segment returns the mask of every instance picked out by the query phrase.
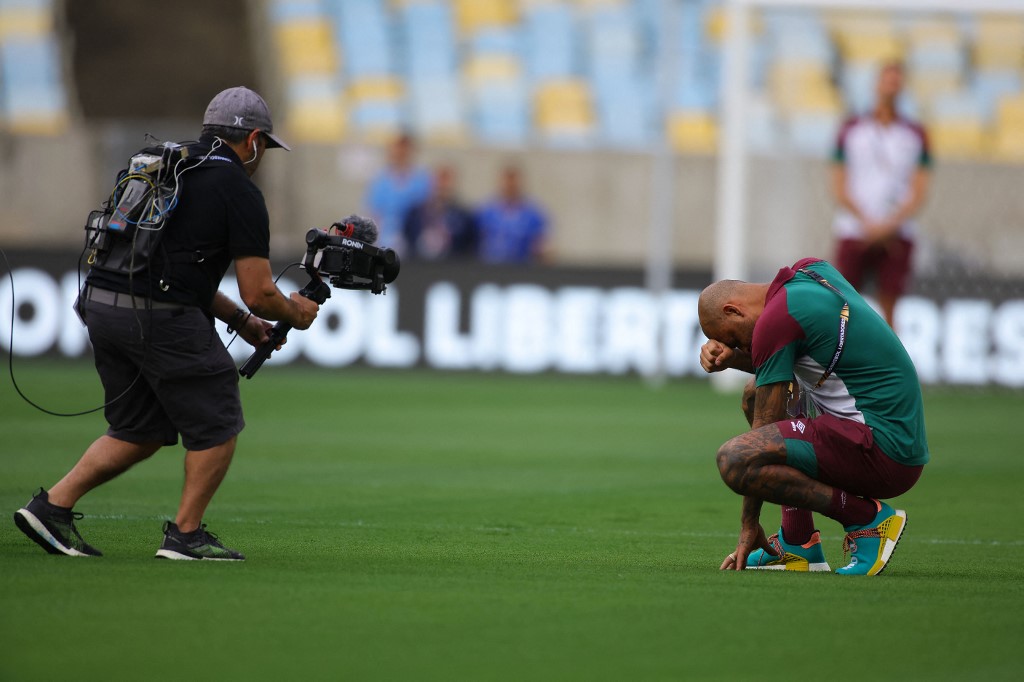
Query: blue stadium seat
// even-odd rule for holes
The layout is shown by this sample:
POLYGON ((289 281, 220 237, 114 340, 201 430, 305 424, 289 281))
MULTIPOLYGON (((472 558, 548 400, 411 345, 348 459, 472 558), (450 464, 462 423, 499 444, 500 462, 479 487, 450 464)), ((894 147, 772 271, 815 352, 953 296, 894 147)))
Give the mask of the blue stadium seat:
POLYGON ((285 23, 295 21, 312 20, 322 18, 324 9, 321 0, 275 0, 270 3, 268 16, 272 24, 285 23))
POLYGON ((1004 96, 1016 94, 1022 92, 1022 79, 1020 70, 1014 69, 997 68, 999 69, 980 69, 975 73, 972 88, 980 109, 980 114, 986 122, 991 122, 994 118, 999 100, 1004 96))
POLYGON ((651 90, 641 81, 621 81, 613 91, 603 91, 598 87, 596 106, 599 123, 599 141, 609 146, 633 148, 644 147, 653 141, 654 126, 651 90))
POLYGON ((395 62, 394 31, 390 23, 385 3, 381 0, 325 0, 327 13, 334 22, 347 75, 351 78, 388 75, 395 73, 395 62))
POLYGON ((25 132, 56 133, 66 127, 68 115, 68 104, 61 71, 60 51, 54 36, 23 38, 12 36, 0 43, 0 100, 2 104, 3 118, 13 130, 25 132))
POLYGON ((526 90, 522 85, 512 82, 485 85, 477 89, 472 95, 473 112, 472 117, 474 130, 481 140, 492 143, 508 145, 523 144, 530 135, 530 115, 526 90))
POLYGON ((532 5, 526 8, 523 25, 525 58, 528 76, 534 81, 565 78, 578 73, 579 50, 575 19, 569 7, 562 3, 532 5))
POLYGON ((455 78, 442 78, 434 81, 424 80, 416 81, 410 84, 409 93, 411 121, 416 131, 424 135, 449 136, 462 133, 464 126, 464 120, 461 87, 455 78))
POLYGON ((400 14, 401 35, 404 41, 405 71, 412 80, 434 80, 453 77, 457 70, 457 56, 456 43, 453 32, 453 20, 450 5, 439 2, 418 2, 405 5, 400 14))

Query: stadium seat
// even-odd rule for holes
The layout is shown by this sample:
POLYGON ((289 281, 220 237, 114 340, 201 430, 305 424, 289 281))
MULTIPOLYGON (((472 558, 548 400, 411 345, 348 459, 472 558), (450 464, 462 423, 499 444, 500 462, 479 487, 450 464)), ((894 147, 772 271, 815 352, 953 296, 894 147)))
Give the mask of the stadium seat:
POLYGON ((931 109, 932 119, 929 130, 932 145, 936 155, 940 158, 973 159, 982 157, 987 152, 987 142, 979 104, 976 98, 969 91, 959 91, 940 95, 933 101, 931 109))
POLYGON ((975 32, 972 53, 974 63, 978 69, 1002 68, 1019 69, 1024 65, 1024 16, 1020 15, 1001 16, 997 15, 983 15, 976 20, 975 32))
POLYGON ((534 4, 524 8, 524 57, 529 77, 534 83, 546 80, 555 80, 568 78, 579 72, 579 46, 574 17, 568 5, 560 2, 546 2, 534 4))
POLYGON ((469 93, 471 116, 474 132, 484 142, 501 145, 520 145, 526 142, 530 135, 531 128, 527 93, 525 88, 519 81, 511 80, 503 82, 492 82, 483 84, 469 93))
POLYGON ((539 133, 550 142, 562 145, 575 145, 589 141, 594 128, 594 115, 592 107, 591 94, 586 83, 578 79, 562 81, 553 81, 541 85, 534 95, 535 119, 539 133))
POLYGON ((274 29, 274 37, 285 76, 289 77, 310 74, 336 74, 339 67, 338 59, 330 25, 324 18, 307 18, 299 20, 279 22, 274 29))
POLYGON ((1010 96, 1006 96, 1000 99, 998 106, 992 144, 992 152, 995 158, 1003 161, 1024 162, 1024 93, 1010 96))
POLYGON ((3 123, 11 133, 29 135, 56 135, 66 131, 70 118, 57 42, 55 36, 26 36, 8 34, 0 43, 0 99, 3 123))
POLYGON ((994 119, 998 102, 1003 97, 1020 93, 1022 89, 1022 74, 1020 70, 1000 68, 996 69, 979 69, 974 75, 973 91, 981 109, 982 116, 987 122, 994 119))
POLYGON ((668 137, 673 149, 681 153, 700 154, 712 154, 716 152, 718 141, 718 127, 715 119, 711 112, 688 111, 673 112, 668 119, 668 137))
POLYGON ((469 36, 482 29, 496 27, 506 27, 514 25, 518 19, 515 3, 511 0, 454 0, 456 21, 460 36, 469 36))
POLYGON ((350 120, 352 131, 364 138, 374 141, 384 141, 389 139, 401 129, 406 122, 403 113, 404 86, 401 80, 394 77, 383 77, 367 78, 351 81, 347 94, 350 105, 350 120))
POLYGON ((324 0, 326 14, 333 21, 341 55, 347 76, 352 79, 388 76, 396 73, 395 58, 395 34, 390 21, 385 0, 324 0))
POLYGON ((442 78, 434 81, 420 80, 410 83, 409 96, 411 123, 418 134, 433 142, 444 143, 464 140, 466 133, 463 113, 462 92, 456 80, 452 78, 442 78))
POLYGON ((334 143, 341 141, 346 136, 348 124, 345 102, 336 83, 334 75, 307 75, 291 77, 285 91, 285 123, 288 133, 288 139, 295 142, 334 143))
POLYGON ((828 15, 828 23, 835 34, 842 58, 848 62, 863 62, 876 63, 902 58, 904 45, 898 38, 892 18, 884 13, 852 12, 833 12, 828 15))
POLYGON ((449 4, 438 0, 422 0, 415 2, 407 2, 400 10, 401 41, 405 56, 405 71, 411 80, 424 79, 433 81, 442 78, 454 78, 457 72, 457 45, 454 37, 452 12, 449 4))
POLYGON ((268 18, 272 26, 279 24, 324 19, 323 4, 318 0, 273 0, 269 5, 268 18))

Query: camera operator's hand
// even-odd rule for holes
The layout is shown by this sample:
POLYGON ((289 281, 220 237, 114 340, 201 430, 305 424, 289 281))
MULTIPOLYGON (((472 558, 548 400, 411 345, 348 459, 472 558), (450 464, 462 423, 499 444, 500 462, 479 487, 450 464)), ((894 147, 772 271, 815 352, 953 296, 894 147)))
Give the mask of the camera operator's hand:
POLYGON ((294 316, 290 323, 294 328, 302 330, 309 328, 317 316, 319 308, 319 304, 312 300, 306 298, 297 292, 293 292, 289 297, 293 303, 293 312, 294 316))
MULTIPOLYGON (((248 343, 254 347, 258 347, 269 340, 268 332, 273 327, 272 323, 250 314, 247 318, 243 326, 238 330, 238 334, 248 343)), ((282 339, 280 344, 275 348, 279 350, 282 344, 286 342, 286 339, 282 339)))

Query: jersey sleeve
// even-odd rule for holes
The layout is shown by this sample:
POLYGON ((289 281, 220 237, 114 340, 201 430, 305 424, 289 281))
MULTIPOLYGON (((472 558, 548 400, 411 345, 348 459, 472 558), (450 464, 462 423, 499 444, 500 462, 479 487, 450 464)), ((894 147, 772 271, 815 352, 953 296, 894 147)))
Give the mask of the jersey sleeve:
POLYGON ((847 141, 849 133, 853 126, 855 119, 851 118, 844 122, 837 134, 832 157, 832 161, 837 164, 842 165, 846 163, 847 155, 847 141))
POLYGON ((228 220, 229 252, 232 258, 251 257, 269 258, 269 217, 262 193, 256 188, 236 194, 230 198, 227 208, 228 220))
POLYGON ((758 387, 775 383, 791 381, 794 375, 794 368, 797 355, 797 342, 795 341, 780 348, 759 366, 755 367, 756 386, 758 387))
POLYGON ((920 138, 920 151, 917 165, 919 168, 928 169, 932 168, 932 157, 928 133, 923 126, 917 125, 915 128, 920 138))
POLYGON ((774 383, 792 381, 796 360, 802 354, 801 346, 805 338, 804 330, 788 310, 788 291, 783 286, 767 303, 755 327, 751 349, 752 362, 757 386, 762 386, 774 383))

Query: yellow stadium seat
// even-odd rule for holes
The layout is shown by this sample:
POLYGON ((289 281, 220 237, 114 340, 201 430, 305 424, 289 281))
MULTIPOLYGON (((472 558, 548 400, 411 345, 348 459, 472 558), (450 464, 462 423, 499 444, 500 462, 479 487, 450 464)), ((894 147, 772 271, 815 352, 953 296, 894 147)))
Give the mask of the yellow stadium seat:
POLYGON ((455 7, 456 24, 461 35, 469 35, 481 29, 491 27, 506 27, 514 25, 518 19, 516 8, 513 0, 456 0, 455 7))
POLYGON ((773 102, 783 111, 795 111, 799 110, 820 112, 825 111, 830 112, 839 108, 840 100, 831 82, 829 73, 825 65, 818 62, 804 61, 781 62, 774 65, 769 74, 768 83, 773 102))
POLYGON ((68 114, 64 112, 55 112, 51 114, 41 115, 37 114, 23 117, 17 116, 8 116, 1 126, 12 134, 19 135, 47 137, 60 135, 68 131, 70 124, 70 120, 68 114))
POLYGON ((577 133, 587 132, 594 127, 594 117, 589 89, 584 82, 573 80, 549 82, 539 88, 535 96, 535 116, 538 127, 544 132, 577 133))
POLYGON ((986 15, 978 19, 976 34, 972 48, 973 59, 977 68, 1024 68, 1024 18, 1018 15, 986 15))
MULTIPOLYGON (((705 34, 708 38, 717 43, 721 43, 724 39, 728 30, 728 11, 723 7, 715 7, 709 10, 705 18, 704 26, 705 34)), ((749 20, 750 31, 752 35, 759 35, 763 29, 763 25, 758 14, 752 13, 749 20)))
POLYGON ((496 81, 506 81, 520 79, 522 68, 518 60, 510 55, 498 54, 484 54, 470 57, 465 63, 463 73, 470 86, 492 83, 496 81))
POLYGON ((977 159, 983 157, 987 151, 987 142, 985 132, 980 121, 976 120, 950 120, 933 122, 929 129, 930 140, 936 156, 940 159, 946 158, 959 159, 977 159))
POLYGON ((1024 125, 1014 129, 997 129, 992 138, 991 152, 994 159, 1007 162, 1024 163, 1024 125))
POLYGON ((1024 43, 1024 18, 1020 15, 1012 15, 987 14, 981 16, 977 19, 976 34, 976 40, 980 42, 989 42, 1024 43))
POLYGON ((904 54, 904 46, 897 37, 892 35, 848 34, 842 37, 839 43, 842 54, 845 59, 852 62, 884 62, 902 59, 904 54))
POLYGON ((0 9, 0 41, 22 37, 31 37, 35 38, 51 34, 54 29, 54 16, 52 11, 27 8, 18 9, 14 8, 0 9))
POLYGON ((997 106, 996 123, 997 127, 1001 128, 1012 129, 1024 126, 1024 94, 1018 94, 1001 98, 997 106))
POLYGON ((844 59, 851 62, 883 62, 902 58, 904 53, 904 45, 897 35, 894 24, 890 16, 883 12, 838 11, 826 13, 826 22, 832 32, 844 59))
POLYGON ((914 21, 907 29, 906 36, 911 45, 917 46, 926 45, 958 45, 961 41, 960 31, 954 22, 950 19, 928 18, 914 21))
POLYGON ((282 68, 287 76, 299 74, 331 74, 338 71, 339 61, 330 27, 325 21, 301 21, 279 25, 275 30, 275 40, 280 55, 282 68))
POLYGON ((673 149, 682 153, 707 154, 713 154, 717 151, 718 137, 717 123, 711 113, 701 112, 676 112, 671 115, 668 121, 668 136, 673 149))
POLYGON ((939 95, 956 92, 962 88, 961 80, 958 74, 951 72, 939 71, 911 74, 907 87, 922 107, 927 108, 934 99, 939 95))
POLYGON ((362 78, 349 83, 348 94, 354 104, 366 100, 399 100, 403 94, 403 84, 399 79, 392 77, 375 77, 373 78, 362 78))
POLYGON ((286 139, 304 143, 335 143, 343 140, 347 132, 347 116, 343 99, 340 97, 312 99, 294 103, 288 108, 285 119, 286 139))

